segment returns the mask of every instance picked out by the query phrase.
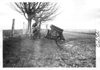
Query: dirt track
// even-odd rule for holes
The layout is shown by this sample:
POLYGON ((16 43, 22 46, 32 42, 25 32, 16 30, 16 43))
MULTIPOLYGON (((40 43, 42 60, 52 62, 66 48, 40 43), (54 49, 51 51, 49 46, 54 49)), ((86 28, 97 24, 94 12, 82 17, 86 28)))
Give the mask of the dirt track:
MULTIPOLYGON (((21 50, 21 52, 25 52, 21 55, 21 61, 23 57, 26 57, 27 58, 23 61, 28 61, 24 63, 23 62, 23 66, 27 66, 38 67, 38 66, 42 67, 46 66, 49 67, 53 66, 51 67, 56 66, 58 66, 59 63, 63 62, 60 57, 61 55, 58 48, 57 47, 54 41, 51 41, 47 39, 40 39, 42 40, 39 39, 34 41, 34 40, 27 38, 23 40, 21 44, 22 45, 21 50), (22 55, 25 55, 26 56, 23 56, 22 55), (28 53, 27 55, 25 54, 28 53)), ((64 63, 63 64, 64 66, 64 63)))

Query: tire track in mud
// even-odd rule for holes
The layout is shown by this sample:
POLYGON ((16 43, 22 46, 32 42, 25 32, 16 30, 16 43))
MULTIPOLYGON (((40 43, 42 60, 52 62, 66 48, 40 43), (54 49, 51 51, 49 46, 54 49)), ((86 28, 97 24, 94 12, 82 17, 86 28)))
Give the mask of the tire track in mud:
POLYGON ((65 52, 68 52, 63 49, 62 50, 62 46, 58 47, 60 46, 57 46, 56 42, 52 41, 51 43, 53 48, 54 48, 56 52, 58 57, 59 57, 61 67, 62 66, 67 67, 67 65, 65 61, 65 60, 69 60, 68 59, 67 57, 66 59, 66 54, 68 58, 68 56, 69 54, 65 52), (65 59, 64 57, 65 55, 65 59))

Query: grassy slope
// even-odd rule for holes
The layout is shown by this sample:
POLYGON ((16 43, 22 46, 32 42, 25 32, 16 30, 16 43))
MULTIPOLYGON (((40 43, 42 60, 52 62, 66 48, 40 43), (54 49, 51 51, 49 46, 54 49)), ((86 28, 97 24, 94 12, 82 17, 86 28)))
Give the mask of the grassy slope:
POLYGON ((4 58, 3 62, 4 67, 95 67, 96 54, 95 51, 96 50, 95 47, 95 35, 85 34, 77 33, 68 32, 64 33, 64 36, 66 40, 65 43, 63 43, 61 47, 63 48, 62 50, 56 45, 54 41, 50 40, 44 38, 40 40, 40 39, 35 40, 31 39, 28 37, 27 36, 10 39, 4 40, 3 45, 3 54, 4 58))

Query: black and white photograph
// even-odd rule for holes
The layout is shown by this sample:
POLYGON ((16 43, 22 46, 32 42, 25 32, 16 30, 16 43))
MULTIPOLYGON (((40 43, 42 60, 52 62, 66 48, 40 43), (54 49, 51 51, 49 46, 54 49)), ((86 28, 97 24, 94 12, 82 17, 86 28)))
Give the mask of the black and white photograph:
POLYGON ((32 0, 30 1, 17 1, 19 2, 13 1, 0 1, 0 9, 1 7, 0 14, 0 29, 1 39, 2 45, 0 48, 2 49, 1 53, 2 51, 1 57, 2 61, 0 60, 2 68, 60 68, 96 68, 97 66, 97 60, 98 58, 100 62, 100 57, 95 54, 100 54, 95 51, 100 47, 100 28, 99 30, 100 24, 100 18, 99 20, 100 14, 100 8, 99 6, 100 2, 97 0, 67 0, 61 1, 63 0, 47 1, 36 1, 32 0))

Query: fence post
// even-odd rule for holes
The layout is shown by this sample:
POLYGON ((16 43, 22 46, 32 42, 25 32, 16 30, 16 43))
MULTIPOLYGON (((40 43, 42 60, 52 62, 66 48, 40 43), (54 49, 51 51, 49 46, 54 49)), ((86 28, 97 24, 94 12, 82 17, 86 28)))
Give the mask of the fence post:
POLYGON ((23 21, 23 35, 24 35, 26 31, 25 28, 25 23, 23 21))
POLYGON ((14 31, 15 19, 13 19, 12 22, 12 33, 11 34, 13 38, 14 36, 14 31))

